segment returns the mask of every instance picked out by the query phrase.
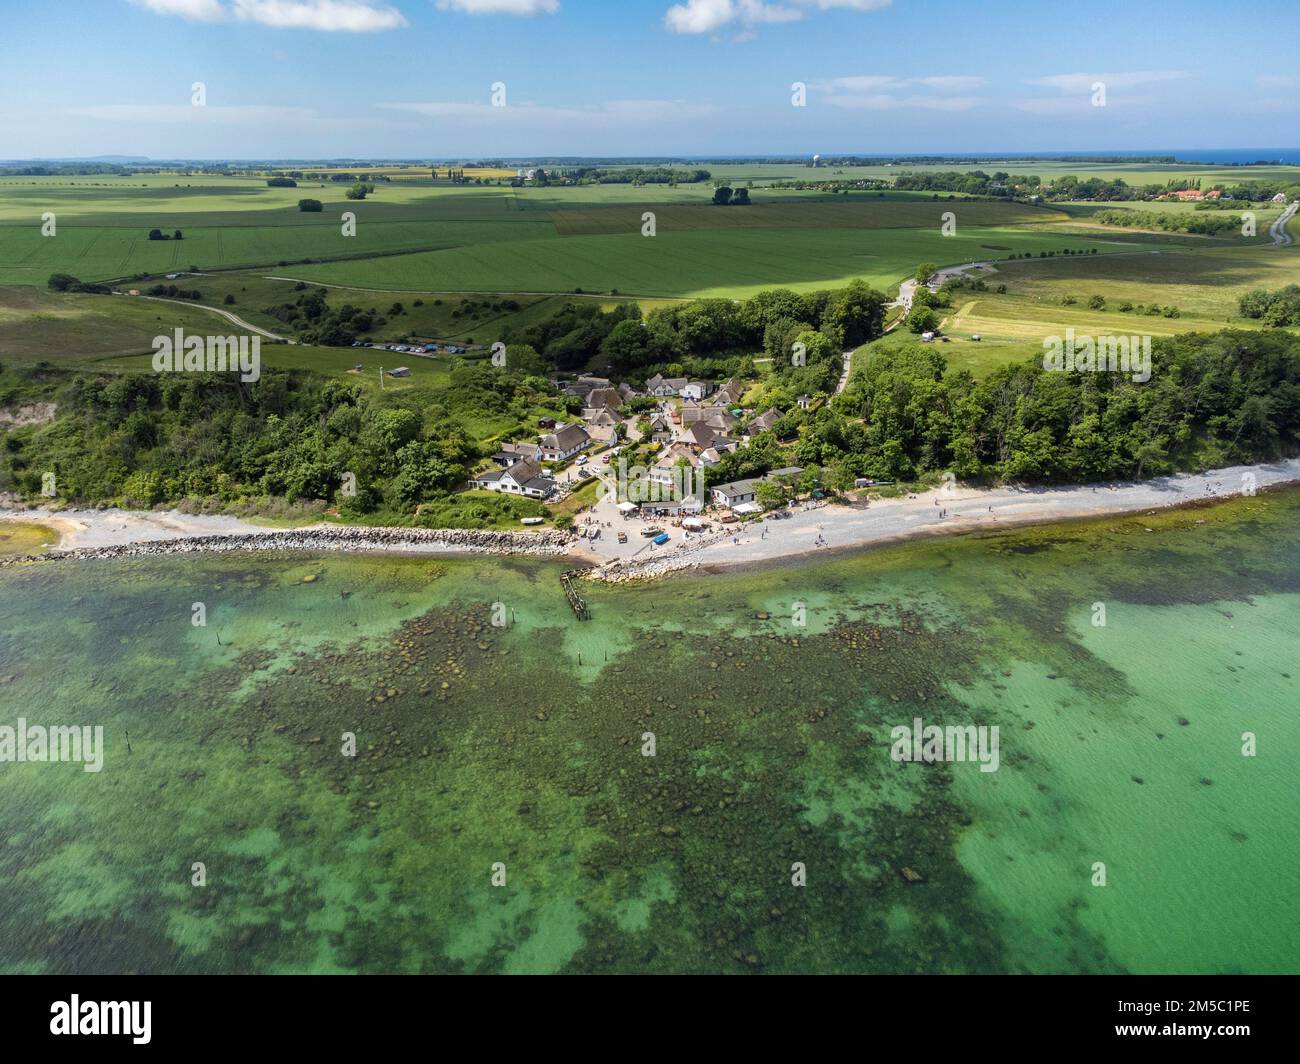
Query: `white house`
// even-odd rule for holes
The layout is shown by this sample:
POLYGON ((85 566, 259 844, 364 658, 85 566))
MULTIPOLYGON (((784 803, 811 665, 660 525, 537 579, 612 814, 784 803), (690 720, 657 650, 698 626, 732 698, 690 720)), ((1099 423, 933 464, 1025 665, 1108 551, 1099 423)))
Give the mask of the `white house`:
POLYGON ((705 381, 690 381, 681 388, 679 393, 683 398, 699 402, 712 393, 714 389, 712 383, 705 381))
POLYGON ((713 504, 732 509, 746 503, 752 503, 756 498, 759 479, 748 479, 718 486, 711 489, 711 500, 713 504))
POLYGON ((672 397, 680 395, 689 382, 687 378, 666 378, 657 374, 647 380, 646 388, 648 394, 657 397, 672 397))
POLYGON ((544 474, 540 465, 530 461, 523 461, 511 466, 504 470, 487 472, 479 475, 469 482, 471 487, 485 490, 541 499, 547 498, 555 489, 555 481, 544 474))
POLYGON ((541 460, 548 462, 560 462, 572 457, 588 446, 590 442, 590 436, 582 426, 575 424, 558 427, 556 432, 540 437, 541 460))

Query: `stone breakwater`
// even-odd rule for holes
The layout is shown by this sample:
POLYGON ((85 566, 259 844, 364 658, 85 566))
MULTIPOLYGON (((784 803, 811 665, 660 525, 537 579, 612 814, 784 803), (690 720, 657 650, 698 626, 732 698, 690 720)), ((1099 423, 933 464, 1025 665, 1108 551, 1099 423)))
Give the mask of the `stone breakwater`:
POLYGON ((709 546, 727 539, 736 534, 733 529, 724 529, 706 536, 697 536, 688 544, 678 543, 669 554, 638 558, 618 559, 583 573, 584 578, 611 583, 623 583, 653 580, 672 573, 698 568, 701 562, 694 556, 709 546))
POLYGON ((560 556, 566 554, 576 538, 569 533, 560 531, 528 532, 394 528, 358 528, 350 527, 266 532, 253 534, 195 536, 109 546, 72 549, 0 560, 0 567, 39 561, 134 558, 179 554, 251 551, 462 553, 510 555, 519 554, 560 556))

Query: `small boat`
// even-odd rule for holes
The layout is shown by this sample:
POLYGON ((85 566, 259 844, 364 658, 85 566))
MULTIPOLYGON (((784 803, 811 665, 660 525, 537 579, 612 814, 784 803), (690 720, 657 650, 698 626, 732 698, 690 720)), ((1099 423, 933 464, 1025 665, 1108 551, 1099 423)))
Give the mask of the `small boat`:
POLYGON ((534 526, 544 524, 544 518, 536 517, 522 518, 522 524, 526 526, 534 526))

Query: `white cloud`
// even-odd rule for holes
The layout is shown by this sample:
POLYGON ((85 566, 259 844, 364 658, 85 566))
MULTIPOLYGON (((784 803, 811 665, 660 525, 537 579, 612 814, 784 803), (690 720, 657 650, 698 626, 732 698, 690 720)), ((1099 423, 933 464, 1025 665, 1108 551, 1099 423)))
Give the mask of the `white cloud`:
POLYGON ((613 100, 597 106, 577 105, 550 106, 527 103, 496 107, 489 104, 442 101, 382 103, 378 107, 421 117, 446 120, 459 125, 532 130, 540 128, 571 129, 576 122, 591 128, 619 128, 661 125, 672 128, 687 120, 699 119, 719 113, 715 105, 672 100, 613 100))
POLYGON ((832 79, 827 85, 832 90, 842 89, 852 93, 867 93, 881 89, 890 89, 902 86, 906 82, 893 76, 873 75, 864 75, 860 76, 849 76, 832 79))
POLYGON ((235 17, 244 21, 250 21, 277 28, 299 28, 330 32, 371 32, 399 28, 409 24, 398 9, 383 4, 377 5, 366 0, 233 0, 235 17))
POLYGON ((500 14, 524 16, 532 16, 540 13, 553 14, 559 10, 560 5, 559 0, 437 0, 436 6, 441 10, 477 15, 491 15, 500 14))
POLYGON ((887 94, 867 94, 863 95, 838 95, 827 97, 825 102, 829 105, 848 110, 894 110, 912 108, 957 112, 970 110, 985 101, 977 97, 934 96, 914 95, 903 97, 887 94))
POLYGON ((1186 78, 1187 74, 1181 71, 1138 71, 1121 73, 1082 73, 1055 75, 1028 80, 1027 84, 1056 88, 1063 93, 1091 94, 1094 85, 1099 82, 1104 83, 1108 90, 1126 88, 1186 78))
POLYGON ((802 20, 805 7, 824 11, 837 8, 862 11, 879 9, 888 6, 893 0, 789 0, 794 6, 767 3, 762 0, 686 0, 669 8, 664 17, 665 27, 671 32, 683 34, 702 34, 711 33, 733 23, 739 23, 744 29, 735 39, 739 41, 752 39, 754 26, 762 24, 787 23, 802 20))
POLYGON ((1300 75, 1261 75, 1256 77, 1256 82, 1260 87, 1272 89, 1300 88, 1300 75))
POLYGON ((129 0, 133 4, 158 14, 173 15, 192 21, 219 21, 225 17, 225 12, 219 0, 129 0))
POLYGON ((980 98, 964 94, 986 84, 986 79, 977 76, 945 75, 902 77, 887 75, 857 75, 839 77, 819 83, 815 86, 825 93, 824 102, 837 108, 855 110, 890 110, 902 108, 918 108, 946 111, 966 111, 983 102, 980 98), (906 96, 898 95, 907 88, 931 90, 927 93, 913 93, 906 96))
POLYGON ((129 0, 134 4, 159 14, 174 15, 194 21, 221 21, 231 17, 240 21, 251 22, 276 28, 308 29, 329 32, 371 32, 399 28, 409 24, 399 10, 378 0, 233 0, 229 8, 218 0, 129 0))
POLYGON ((960 92, 967 91, 984 86, 987 80, 982 77, 948 75, 946 76, 933 76, 914 79, 915 84, 939 91, 948 92, 960 92))

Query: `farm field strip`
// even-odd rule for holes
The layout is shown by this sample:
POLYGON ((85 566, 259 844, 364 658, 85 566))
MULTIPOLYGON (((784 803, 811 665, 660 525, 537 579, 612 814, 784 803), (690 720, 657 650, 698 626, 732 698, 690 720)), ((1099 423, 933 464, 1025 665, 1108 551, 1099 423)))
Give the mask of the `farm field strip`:
MULTIPOLYGON (((687 230, 646 238, 636 235, 571 237, 550 242, 500 243, 450 252, 417 253, 386 261, 381 275, 393 291, 563 292, 575 289, 664 297, 715 296, 737 298, 769 287, 788 286, 802 291, 844 283, 859 277, 876 286, 891 288, 923 261, 958 262, 1001 257, 1005 253, 1096 249, 1100 252, 1130 252, 1142 246, 1120 239, 1083 239, 1040 229, 968 228, 947 239, 937 229, 860 231, 795 229, 687 230)), ((293 277, 349 286, 377 287, 376 265, 353 261, 294 267, 293 277)))

